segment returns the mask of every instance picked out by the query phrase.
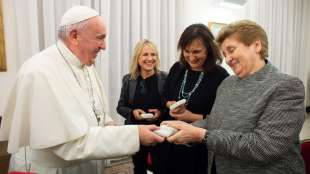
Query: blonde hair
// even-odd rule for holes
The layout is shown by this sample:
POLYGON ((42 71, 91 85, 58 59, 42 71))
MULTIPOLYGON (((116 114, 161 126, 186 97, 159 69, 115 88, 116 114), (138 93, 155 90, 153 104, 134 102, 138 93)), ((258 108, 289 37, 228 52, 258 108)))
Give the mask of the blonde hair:
POLYGON ((225 26, 219 31, 218 36, 216 40, 220 46, 224 41, 227 38, 233 35, 241 42, 245 45, 247 46, 251 45, 254 41, 258 40, 262 43, 262 48, 260 52, 260 57, 265 60, 268 56, 268 42, 267 35, 265 31, 261 26, 254 22, 249 20, 241 20, 229 24, 225 26))
POLYGON ((140 67, 138 63, 138 60, 141 54, 144 47, 147 46, 148 46, 153 49, 155 53, 157 58, 155 68, 155 72, 158 73, 159 73, 159 63, 160 65, 158 51, 154 43, 146 39, 142 39, 144 40, 139 41, 135 46, 131 63, 130 70, 130 78, 133 79, 137 79, 138 76, 140 72, 140 67))

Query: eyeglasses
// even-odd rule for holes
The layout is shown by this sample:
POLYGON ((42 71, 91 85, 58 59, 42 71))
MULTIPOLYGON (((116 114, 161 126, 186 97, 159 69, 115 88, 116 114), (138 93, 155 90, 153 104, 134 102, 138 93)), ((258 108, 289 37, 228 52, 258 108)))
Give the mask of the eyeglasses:
POLYGON ((147 94, 147 90, 145 82, 146 81, 142 79, 139 83, 140 93, 141 94, 147 94))

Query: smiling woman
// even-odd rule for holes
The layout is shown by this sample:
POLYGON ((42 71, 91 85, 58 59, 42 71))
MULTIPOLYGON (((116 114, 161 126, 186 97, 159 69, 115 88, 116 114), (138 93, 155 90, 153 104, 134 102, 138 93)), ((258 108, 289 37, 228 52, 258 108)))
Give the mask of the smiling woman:
POLYGON ((2 5, 0 2, 0 71, 6 71, 6 67, 5 52, 4 36, 3 24, 2 15, 2 5))

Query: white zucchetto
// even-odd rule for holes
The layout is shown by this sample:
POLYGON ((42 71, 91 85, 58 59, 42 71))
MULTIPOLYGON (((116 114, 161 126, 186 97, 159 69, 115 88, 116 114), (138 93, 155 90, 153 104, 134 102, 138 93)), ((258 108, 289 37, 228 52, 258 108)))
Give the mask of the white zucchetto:
POLYGON ((74 6, 65 12, 65 13, 62 17, 60 25, 62 28, 62 26, 66 26, 74 24, 91 18, 97 16, 99 16, 98 12, 97 12, 89 7, 85 6, 74 6))

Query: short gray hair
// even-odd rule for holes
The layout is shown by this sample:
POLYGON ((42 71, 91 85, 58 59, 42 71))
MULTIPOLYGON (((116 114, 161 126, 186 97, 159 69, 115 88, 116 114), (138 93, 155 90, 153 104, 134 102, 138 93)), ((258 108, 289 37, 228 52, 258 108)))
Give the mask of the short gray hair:
POLYGON ((88 23, 89 20, 85 20, 74 24, 62 26, 60 26, 57 32, 58 32, 57 35, 58 33, 58 38, 64 41, 69 35, 72 30, 82 31, 88 23))

